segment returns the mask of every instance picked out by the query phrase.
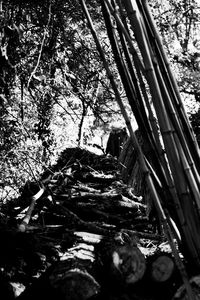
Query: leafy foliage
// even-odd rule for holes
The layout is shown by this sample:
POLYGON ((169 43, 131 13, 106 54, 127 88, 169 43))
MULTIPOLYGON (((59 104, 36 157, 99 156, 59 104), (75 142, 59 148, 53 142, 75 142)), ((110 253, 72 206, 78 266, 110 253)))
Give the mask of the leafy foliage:
MULTIPOLYGON (((0 126, 1 136, 1 166, 4 171, 1 176, 2 198, 7 196, 6 189, 11 186, 19 188, 21 184, 31 177, 36 177, 43 167, 47 167, 52 160, 69 142, 82 145, 94 136, 97 127, 109 128, 111 114, 118 113, 118 108, 113 102, 113 96, 110 90, 109 81, 106 77, 95 46, 80 8, 77 2, 60 0, 58 1, 1 1, 1 51, 0 88, 1 122, 0 126)), ((105 48, 109 56, 109 47, 100 16, 100 11, 94 2, 90 1, 90 10, 95 20, 105 48)), ((98 133, 103 134, 103 130, 99 129, 98 133)))
MULTIPOLYGON (((0 197, 5 200, 12 189, 17 190, 27 179, 36 178, 43 168, 47 168, 49 163, 55 160, 57 154, 70 144, 83 146, 94 141, 101 146, 105 144, 105 136, 113 124, 122 124, 122 118, 120 114, 111 89, 109 80, 106 75, 80 6, 78 1, 68 0, 47 0, 43 1, 17 0, 2 0, 0 4, 0 131, 1 168, 0 183, 2 188, 0 197)), ((199 26, 198 19, 199 9, 197 1, 178 0, 158 1, 150 1, 153 13, 175 72, 184 99, 189 100, 189 109, 194 128, 198 128, 198 118, 192 116, 193 109, 199 99, 199 26)), ((124 98, 124 92, 121 86, 111 52, 102 17, 99 2, 88 0, 87 3, 103 47, 114 74, 118 82, 121 93, 124 98)))

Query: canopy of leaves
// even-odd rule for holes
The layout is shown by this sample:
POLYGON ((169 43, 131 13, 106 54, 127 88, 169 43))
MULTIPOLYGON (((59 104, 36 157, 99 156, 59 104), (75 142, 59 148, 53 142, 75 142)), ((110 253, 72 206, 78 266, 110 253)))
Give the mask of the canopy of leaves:
MULTIPOLYGON (((113 124, 123 124, 114 96, 94 42, 78 1, 70 0, 48 0, 44 1, 12 0, 0 1, 0 107, 0 133, 1 167, 0 184, 2 188, 0 197, 5 200, 14 189, 17 193, 19 187, 28 179, 32 178, 36 179, 41 170, 54 160, 58 153, 70 144, 83 146, 94 141, 100 146, 105 146, 105 136, 113 124)), ((155 1, 149 1, 167 52, 170 58, 182 93, 185 99, 189 99, 190 115, 194 108, 198 110, 196 103, 200 99, 199 88, 199 59, 200 55, 199 22, 198 18, 200 9, 196 0, 164 1, 159 0, 155 1)), ((119 85, 119 89, 123 98, 124 92, 113 59, 100 8, 99 1, 88 0, 87 3, 104 51, 119 85)), ((194 128, 198 128, 196 115, 193 119, 194 128)))
MULTIPOLYGON (((6 188, 13 184, 19 187, 28 177, 36 177, 43 166, 47 166, 52 158, 70 143, 83 144, 94 135, 97 127, 109 128, 110 119, 114 112, 118 119, 118 109, 113 100, 113 96, 109 86, 109 81, 105 76, 105 72, 78 2, 62 0, 58 1, 0 1, 1 19, 1 43, 0 94, 1 116, 0 127, 1 139, 0 144, 2 160, 1 166, 4 171, 0 180, 5 193, 6 188)), ((91 1, 90 8, 105 49, 112 62, 108 43, 97 5, 91 1)), ((100 130, 98 144, 104 131, 100 130)))

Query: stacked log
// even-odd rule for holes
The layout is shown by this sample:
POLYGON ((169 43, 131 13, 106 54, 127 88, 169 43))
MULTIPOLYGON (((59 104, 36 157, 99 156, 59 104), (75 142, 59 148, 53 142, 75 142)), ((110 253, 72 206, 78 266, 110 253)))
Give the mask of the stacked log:
MULTIPOLYGON (((95 251, 96 249, 97 261, 98 263, 111 271, 110 276, 116 276, 122 277, 124 284, 131 284, 136 282, 143 277, 145 270, 145 264, 146 264, 144 256, 137 246, 137 237, 132 237, 122 232, 110 237, 106 237, 102 238, 100 242, 96 246, 95 251)), ((105 273, 105 277, 110 275, 106 274, 105 273)))
POLYGON ((171 287, 174 282, 175 266, 173 256, 162 251, 158 252, 159 246, 164 237, 154 232, 146 214, 146 206, 142 197, 134 194, 134 189, 123 182, 116 159, 110 156, 103 155, 99 156, 79 148, 75 149, 66 149, 58 160, 57 164, 45 171, 38 182, 27 183, 24 188, 20 197, 2 207, 2 215, 6 216, 5 224, 0 234, 2 247, 0 251, 0 266, 3 278, 7 278, 9 288, 11 283, 22 284, 25 290, 19 297, 20 300, 42 298, 54 299, 58 296, 62 299, 118 299, 125 297, 129 298, 148 299, 148 294, 152 296, 158 295, 163 286, 171 287), (157 287, 151 292, 151 286, 157 287), (156 247, 152 250, 151 243, 156 247), (145 285, 146 289, 140 288, 145 285))
POLYGON ((50 300, 57 298, 61 300, 86 300, 98 294, 100 290, 100 286, 94 278, 88 271, 89 267, 87 260, 86 262, 82 260, 73 258, 65 261, 61 261, 52 266, 37 282, 33 284, 28 288, 19 296, 19 300, 45 299, 46 298, 50 300))

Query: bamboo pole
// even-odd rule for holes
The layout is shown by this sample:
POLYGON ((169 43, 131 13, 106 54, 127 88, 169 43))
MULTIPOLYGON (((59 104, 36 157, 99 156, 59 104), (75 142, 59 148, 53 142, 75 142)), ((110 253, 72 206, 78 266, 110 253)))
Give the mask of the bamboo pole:
POLYGON ((151 130, 149 122, 146 113, 142 98, 137 83, 137 79, 134 73, 133 68, 131 74, 129 73, 130 65, 128 69, 124 61, 120 51, 124 50, 125 56, 127 53, 125 45, 122 34, 119 29, 118 31, 120 38, 121 36, 122 46, 121 50, 116 36, 114 32, 109 11, 103 1, 102 4, 102 10, 108 34, 117 66, 121 77, 122 82, 126 91, 126 94, 133 112, 135 116, 140 129, 144 136, 144 138, 150 147, 151 149, 151 158, 154 160, 154 167, 157 171, 160 177, 165 177, 162 168, 160 168, 160 164, 155 163, 158 159, 158 156, 154 140, 149 137, 153 136, 148 134, 151 130))
POLYGON ((119 44, 115 33, 113 27, 109 12, 103 1, 102 3, 102 11, 106 26, 108 35, 112 49, 112 50, 118 70, 124 87, 125 89, 126 95, 137 122, 140 128, 145 132, 147 132, 149 126, 148 121, 145 117, 144 110, 142 110, 141 105, 139 108, 138 103, 137 96, 138 96, 136 92, 135 87, 132 83, 129 72, 123 59, 121 53, 120 45, 119 44))
MULTIPOLYGON (((151 57, 149 52, 147 43, 143 35, 143 33, 139 19, 137 16, 137 12, 134 7, 128 4, 127 9, 131 16, 134 14, 134 18, 130 17, 132 24, 133 29, 135 29, 136 38, 141 49, 145 65, 146 65, 146 72, 154 102, 155 107, 161 129, 161 133, 162 133, 165 144, 166 149, 168 149, 169 159, 178 167, 178 171, 181 165, 176 163, 180 161, 174 140, 173 135, 173 129, 168 118, 166 110, 162 100, 162 97, 158 82, 157 81, 153 66, 151 61, 151 57), (170 141, 170 149, 168 147, 170 141), (176 156, 174 161, 173 156, 176 156), (174 151, 169 151, 171 149, 174 151)), ((174 168, 175 173, 176 175, 176 168, 174 168)), ((127 3, 129 2, 124 2, 127 3)))
MULTIPOLYGON (((156 105, 156 111, 161 129, 163 137, 163 139, 167 145, 171 145, 168 148, 169 152, 169 156, 171 159, 171 163, 175 173, 177 173, 178 179, 180 173, 181 175, 180 168, 180 164, 177 164, 177 162, 180 162, 174 141, 173 136, 173 131, 170 125, 165 108, 162 101, 162 98, 157 80, 154 71, 147 45, 146 41, 143 38, 143 33, 140 24, 137 24, 138 20, 135 20, 138 18, 132 18, 130 17, 130 21, 135 21, 137 26, 136 35, 136 39, 138 40, 138 44, 143 51, 141 52, 143 56, 143 62, 144 60, 146 74, 148 78, 149 84, 153 98, 159 100, 155 103, 156 105)), ((105 1, 115 18, 121 29, 123 28, 123 32, 126 38, 129 36, 118 16, 108 0, 105 1)), ((137 15, 135 11, 129 7, 127 8, 128 14, 130 11, 130 16, 137 15)), ((127 38, 128 43, 132 45, 132 41, 127 38)), ((180 183, 185 180, 181 178, 180 183)), ((124 5, 129 2, 124 1, 124 5)), ((133 46, 130 48, 135 50, 133 46)), ((134 55, 137 57, 139 55, 134 55)))
MULTIPOLYGON (((155 202, 155 204, 157 208, 160 213, 160 216, 167 232, 167 235, 169 239, 170 244, 173 250, 174 251, 175 251, 177 255, 177 259, 179 259, 179 267, 181 263, 182 263, 177 251, 174 242, 172 237, 171 239, 171 233, 169 228, 168 227, 167 219, 162 208, 158 195, 156 191, 149 171, 146 165, 144 157, 133 130, 132 129, 128 116, 121 99, 113 77, 111 74, 110 69, 106 60, 104 53, 102 49, 96 33, 90 16, 86 6, 84 0, 80 0, 82 8, 85 14, 94 39, 97 45, 97 47, 103 60, 103 63, 106 70, 110 79, 111 83, 115 93, 116 99, 124 117, 128 128, 130 133, 131 138, 133 142, 135 149, 137 152, 141 168, 146 178, 149 187, 155 202)), ((189 296, 190 294, 190 299, 193 299, 192 295, 192 291, 187 279, 187 274, 184 274, 185 277, 183 277, 184 282, 186 286, 189 296)), ((184 269, 183 264, 181 269, 183 271, 184 269)))
MULTIPOLYGON (((191 196, 188 192, 188 187, 185 178, 181 161, 180 156, 177 150, 176 145, 174 138, 174 130, 168 117, 167 112, 163 103, 161 93, 158 82, 156 77, 151 59, 151 55, 149 51, 148 45, 144 35, 140 21, 139 13, 135 2, 131 1, 124 1, 124 2, 134 33, 142 54, 146 72, 146 74, 154 103, 160 126, 162 135, 170 166, 178 193, 181 198, 181 200, 192 205, 191 196)), ((187 226, 189 230, 184 230, 184 234, 186 235, 186 240, 191 241, 186 244, 193 259, 198 261, 198 264, 200 264, 199 253, 200 255, 200 246, 198 241, 191 240, 192 229, 189 220, 187 220, 188 222, 187 226)))
POLYGON ((165 103, 169 103, 171 109, 170 114, 172 117, 172 122, 175 126, 176 136, 175 134, 176 139, 176 143, 179 154, 183 159, 183 155, 184 157, 184 166, 185 164, 184 170, 187 170, 187 177, 190 183, 191 189, 192 189, 195 196, 195 199, 198 207, 200 203, 200 177, 190 152, 184 135, 176 113, 173 109, 172 103, 170 103, 170 97, 166 88, 159 69, 157 66, 156 71, 157 77, 160 85, 162 89, 162 93, 165 100, 165 103))
MULTIPOLYGON (((156 123, 156 119, 153 115, 151 108, 149 104, 149 100, 146 92, 145 85, 142 78, 138 62, 135 59, 134 65, 135 63, 136 75, 133 68, 133 64, 131 60, 131 56, 129 52, 125 38, 118 25, 118 31, 120 38, 125 57, 126 58, 127 66, 129 70, 132 82, 134 83, 135 90, 137 95, 138 101, 140 103, 140 107, 142 107, 142 112, 149 120, 148 138, 151 139, 151 143, 153 144, 154 151, 157 152, 157 150, 154 144, 155 142, 157 146, 157 144, 160 143, 158 132, 158 128, 156 123), (148 117, 147 115, 146 108, 147 108, 149 115, 148 117), (139 85, 138 83, 139 80, 139 85), (140 88, 139 86, 140 83, 140 88)), ((128 33, 128 25, 127 27, 126 19, 122 11, 122 5, 120 0, 117 0, 117 4, 119 5, 121 19, 128 33)), ((143 133, 146 134, 146 132, 143 133)))
MULTIPOLYGON (((127 60, 130 72, 132 76, 132 81, 134 82, 134 86, 138 79, 139 80, 140 84, 141 91, 142 91, 146 106, 148 110, 150 123, 151 125, 149 132, 151 137, 151 143, 155 143, 157 147, 153 146, 155 152, 158 152, 159 159, 159 165, 161 161, 161 170, 162 168, 161 174, 164 174, 165 179, 168 183, 169 191, 169 195, 171 191, 173 195, 176 193, 174 189, 175 189, 174 183, 168 168, 168 164, 165 157, 163 149, 161 145, 160 137, 158 131, 158 125, 156 121, 157 119, 153 115, 152 109, 146 92, 145 85, 142 78, 141 71, 142 70, 144 74, 144 71, 143 66, 141 69, 141 64, 138 59, 138 55, 133 55, 133 58, 138 78, 134 75, 134 72, 131 64, 132 64, 129 53, 128 49, 125 44, 125 40, 123 40, 123 34, 126 30, 128 33, 128 27, 124 18, 123 26, 124 24, 124 30, 121 31, 123 32, 121 35, 122 45, 124 45, 123 49, 127 60), (152 135, 153 132, 153 137, 152 135)), ((115 17, 118 24, 118 28, 122 30, 122 26, 120 22, 118 22, 118 18, 116 16, 116 11, 109 4, 109 8, 115 17)), ((120 1, 118 0, 118 5, 122 11, 122 7, 120 1)), ((158 160, 156 164, 154 164, 154 168, 157 169, 158 162, 158 160)), ((139 88, 135 87, 136 91, 138 91, 138 95, 140 93, 139 88)), ((139 100, 143 102, 142 97, 138 97, 139 100)), ((129 40, 127 40, 129 47, 130 45, 129 40)), ((183 220, 182 216, 180 220, 183 220)), ((127 35, 126 33, 125 38, 127 35)), ((131 51, 132 53, 133 54, 133 51, 131 51)), ((123 14, 120 15, 123 16, 123 14)), ((132 49, 131 46, 130 49, 132 49)), ((178 206, 177 203, 176 206, 178 206)))
MULTIPOLYGON (((199 169, 195 164, 192 156, 190 151, 193 151, 195 147, 194 145, 192 146, 190 142, 186 140, 186 136, 183 133, 184 128, 182 122, 181 124, 181 119, 175 106, 172 101, 174 97, 178 94, 181 101, 181 99, 178 90, 173 91, 173 86, 170 81, 169 70, 174 80, 175 80, 170 68, 170 66, 166 56, 159 36, 156 30, 155 26, 152 22, 153 20, 150 15, 149 18, 151 18, 152 20, 150 20, 151 27, 149 30, 153 36, 153 40, 155 45, 154 48, 158 48, 157 50, 159 58, 159 62, 157 64, 157 59, 151 58, 154 59, 154 66, 157 74, 157 78, 159 79, 160 86, 162 86, 162 91, 165 98, 165 103, 171 117, 172 122, 175 129, 178 135, 186 156, 188 160, 188 164, 189 164, 193 173, 199 189, 200 189, 200 177, 197 169, 199 169), (159 63, 163 69, 164 79, 162 79, 159 68, 159 63), (157 39, 159 39, 159 43, 157 43, 157 39), (165 66, 167 64, 168 68, 165 66)), ((183 106, 183 103, 180 104, 183 106)), ((187 114, 185 117, 187 118, 187 114)))
MULTIPOLYGON (((185 220, 180 204, 178 197, 173 180, 170 173, 164 152, 163 148, 162 148, 158 131, 158 126, 156 122, 156 119, 153 114, 149 101, 146 91, 145 86, 137 60, 133 60, 135 65, 138 79, 134 74, 134 71, 131 64, 132 64, 128 49, 126 46, 126 42, 123 38, 123 33, 119 36, 121 37, 122 45, 124 45, 123 49, 127 60, 129 69, 131 70, 132 78, 134 84, 139 80, 141 90, 143 94, 148 111, 151 125, 153 129, 150 130, 150 136, 154 135, 157 148, 155 146, 153 151, 158 151, 158 158, 156 163, 157 165, 161 163, 162 174, 164 174, 166 184, 162 180, 162 188, 166 190, 165 193, 170 198, 174 199, 175 206, 178 212, 178 218, 184 228, 185 220), (170 196, 171 193, 171 198, 170 196)), ((123 20, 123 24, 128 32, 128 26, 127 26, 125 18, 123 18, 122 7, 121 2, 122 1, 118 0, 118 4, 120 9, 122 21, 123 20)), ((135 89, 140 93, 139 87, 135 89)), ((142 102, 142 97, 138 98, 142 102)), ((164 194, 162 198, 165 198, 164 194)), ((168 200, 164 202, 168 202, 168 200)), ((154 144, 154 137, 153 142, 154 144)), ((156 170, 155 166, 154 167, 156 170)))
MULTIPOLYGON (((186 114, 182 100, 180 96, 179 90, 177 84, 177 83, 171 70, 169 61, 165 53, 160 36, 159 35, 154 21, 151 15, 149 6, 146 0, 143 0, 142 3, 149 23, 154 34, 155 39, 157 43, 163 59, 166 68, 170 83, 171 87, 175 100, 174 102, 178 111, 179 111, 181 120, 182 120, 183 126, 184 129, 187 134, 189 140, 188 144, 191 145, 190 149, 192 152, 194 157, 195 163, 198 167, 198 172, 200 169, 200 153, 198 145, 191 126, 186 114)), ((139 0, 140 4, 142 2, 139 0)))
POLYGON ((84 13, 86 17, 92 34, 103 62, 103 64, 107 72, 109 78, 111 82, 112 87, 115 93, 116 99, 121 110, 123 116, 127 125, 134 147, 137 152, 138 156, 143 172, 147 179, 148 184, 152 193, 156 199, 157 206, 161 209, 159 198, 156 191, 151 178, 149 171, 147 167, 144 159, 143 154, 139 145, 137 139, 133 130, 131 124, 124 106, 122 101, 118 90, 106 59, 102 48, 99 41, 90 16, 85 3, 84 0, 80 0, 81 5, 84 13))
POLYGON ((164 224, 167 236, 173 251, 175 254, 177 260, 178 260, 177 264, 182 272, 182 277, 186 287, 187 292, 190 298, 190 299, 194 299, 192 290, 187 277, 184 267, 176 249, 170 229, 168 226, 167 219, 161 206, 159 198, 154 185, 149 171, 146 165, 143 154, 132 129, 128 116, 121 99, 116 85, 108 64, 106 60, 105 56, 100 44, 96 33, 90 16, 86 6, 84 0, 80 0, 82 8, 85 14, 89 24, 93 37, 95 41, 101 57, 105 68, 110 79, 113 89, 115 93, 116 99, 124 117, 132 139, 135 149, 137 152, 141 167, 142 171, 143 171, 147 181, 149 187, 154 199, 156 207, 160 213, 160 216, 164 224))
MULTIPOLYGON (((116 11, 111 5, 109 1, 106 1, 106 2, 118 25, 125 37, 129 47, 130 47, 130 51, 132 55, 136 69, 137 73, 143 93, 145 96, 144 91, 145 87, 142 83, 142 76, 140 75, 140 71, 141 69, 144 74, 144 67, 139 58, 133 46, 132 41, 130 38, 130 35, 129 35, 127 26, 122 23, 119 17, 116 12, 116 11)), ((156 119, 151 113, 151 108, 149 111, 151 115, 152 124, 152 128, 154 133, 154 137, 155 139, 156 145, 159 145, 160 143, 160 138, 158 132, 158 128, 156 123, 156 119)), ((163 167, 164 165, 165 172, 168 173, 164 155, 163 156, 164 152, 161 146, 160 146, 159 150, 159 154, 161 158, 161 161, 164 162, 163 167)), ((147 108, 149 108, 149 101, 146 101, 147 108)), ((144 96, 144 99, 146 100, 149 98, 144 96)))
POLYGON ((149 52, 147 43, 145 39, 139 19, 138 15, 137 8, 132 5, 129 1, 124 1, 125 5, 128 13, 129 13, 131 23, 136 36, 137 41, 142 53, 145 66, 146 73, 153 100, 161 131, 170 166, 176 183, 179 184, 181 183, 182 188, 182 192, 185 193, 186 188, 187 189, 185 180, 182 174, 182 167, 180 163, 180 157, 178 153, 174 139, 174 130, 170 122, 164 105, 162 99, 162 97, 158 82, 155 74, 153 65, 151 60, 151 56, 149 52))
MULTIPOLYGON (((163 93, 166 99, 165 103, 169 103, 171 111, 172 111, 172 115, 177 123, 176 130, 179 134, 179 136, 182 140, 183 145, 183 149, 182 149, 179 141, 176 134, 175 136, 176 140, 177 148, 179 152, 183 167, 183 169, 186 175, 189 184, 191 189, 191 192, 196 202, 196 204, 194 208, 194 203, 191 198, 191 202, 189 206, 187 204, 186 209, 184 209, 185 214, 188 215, 187 220, 193 234, 193 239, 194 241, 198 240, 199 224, 199 203, 200 199, 199 190, 199 175, 192 159, 186 143, 185 138, 183 134, 179 124, 178 123, 178 119, 171 103, 170 103, 170 99, 166 89, 164 87, 163 89, 163 93), (196 206, 198 208, 197 213, 195 218, 195 213, 192 213, 193 209, 194 211, 196 206), (190 215, 194 215, 195 221, 194 223, 193 220, 192 221, 190 215), (184 149, 186 153, 187 157, 185 156, 184 149), (190 212, 190 214, 188 214, 188 209, 190 212), (195 223, 192 225, 190 224, 195 223), (187 160, 188 158, 189 162, 187 160), (192 168, 189 167, 192 166, 192 168)), ((157 76, 159 76, 160 82, 163 88, 164 86, 161 75, 157 68, 157 76)))
MULTIPOLYGON (((138 43, 141 48, 146 50, 144 61, 146 65, 146 71, 148 78, 150 82, 150 86, 153 97, 153 99, 159 99, 160 101, 155 103, 158 105, 156 110, 159 114, 161 126, 161 132, 163 136, 163 139, 168 150, 168 156, 170 160, 170 163, 173 174, 174 179, 176 182, 176 187, 180 185, 180 188, 178 189, 178 193, 184 201, 190 201, 190 195, 187 191, 187 186, 179 156, 173 136, 174 132, 170 125, 166 111, 162 101, 161 93, 160 92, 158 83, 156 79, 151 60, 151 57, 148 51, 147 45, 143 39, 143 33, 140 26, 136 30, 139 41, 138 43), (140 41, 142 38, 142 45, 140 45, 140 41)), ((194 259, 199 261, 198 256, 198 252, 195 245, 191 239, 191 233, 184 219, 183 229, 188 241, 189 241, 188 246, 194 259)), ((121 29, 123 26, 119 20, 119 16, 118 16, 108 0, 104 0, 106 1, 106 3, 116 19, 116 20, 119 25, 121 29)), ((127 38, 127 32, 123 27, 123 31, 126 35, 127 38)), ((135 13, 131 10, 131 16, 135 13)), ((180 207, 179 202, 177 207, 180 207)), ((176 196, 176 202, 178 200, 176 196)), ((128 43, 130 41, 127 39, 128 43)), ((142 54, 144 55, 144 50, 142 54)))

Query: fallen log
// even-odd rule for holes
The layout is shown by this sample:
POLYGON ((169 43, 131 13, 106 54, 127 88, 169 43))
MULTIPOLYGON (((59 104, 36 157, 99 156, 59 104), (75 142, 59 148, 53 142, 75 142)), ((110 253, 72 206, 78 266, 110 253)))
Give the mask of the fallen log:
POLYGON ((85 202, 92 200, 101 201, 96 203, 102 205, 102 201, 104 201, 104 205, 108 208, 110 206, 118 207, 122 207, 130 209, 134 209, 136 210, 140 209, 144 211, 146 209, 146 205, 143 204, 134 200, 128 198, 114 191, 104 192, 100 193, 100 192, 91 193, 93 192, 81 192, 81 191, 77 194, 69 196, 68 194, 57 194, 59 195, 54 194, 55 199, 56 203, 62 201, 63 203, 72 202, 72 203, 85 202))
POLYGON ((65 297, 63 298, 67 300, 71 299, 76 300, 83 300, 87 299, 99 293, 100 286, 94 278, 88 271, 87 269, 90 269, 89 265, 81 260, 73 259, 70 261, 62 261, 58 263, 49 277, 50 283, 53 288, 61 291, 61 294, 65 297))
POLYGON ((153 281, 158 283, 161 282, 167 282, 173 275, 175 271, 175 264, 174 260, 171 255, 164 253, 158 253, 160 254, 155 254, 148 260, 150 277, 153 281))
POLYGON ((86 300, 91 298, 98 294, 100 290, 100 286, 91 273, 91 263, 76 258, 61 261, 52 266, 37 280, 21 294, 18 298, 20 300, 27 300, 44 299, 53 300, 57 299, 62 300, 86 300))
POLYGON ((87 182, 108 185, 112 184, 112 182, 116 181, 118 178, 116 171, 113 175, 111 174, 106 174, 94 171, 89 172, 77 171, 76 173, 75 171, 73 175, 74 179, 75 179, 83 183, 87 182))
POLYGON ((116 269, 121 273, 124 278, 126 284, 133 284, 142 278, 144 274, 146 267, 145 259, 139 248, 126 245, 119 247, 114 250, 112 254, 112 267, 116 269))
MULTIPOLYGON (((62 206, 68 209, 72 213, 78 217, 86 222, 94 222, 98 221, 112 224, 117 226, 118 230, 123 227, 139 225, 141 222, 143 227, 148 225, 148 221, 146 218, 144 223, 141 218, 138 219, 139 216, 141 216, 141 211, 134 205, 121 201, 113 201, 113 198, 112 201, 88 201, 73 203, 72 201, 62 202, 62 206)), ((54 216, 54 222, 59 223, 59 215, 56 216, 55 212, 51 212, 54 216)), ((47 216, 49 215, 48 219, 51 219, 49 212, 44 215, 44 219, 47 223, 47 216)), ((63 224, 62 218, 64 217, 61 216, 60 220, 63 224)))
POLYGON ((118 238, 106 239, 101 240, 99 244, 96 247, 97 267, 101 268, 100 272, 101 276, 100 281, 105 286, 109 283, 109 288, 114 289, 131 285, 135 284, 142 279, 145 273, 146 267, 146 263, 145 258, 135 242, 125 242, 122 238, 118 238))
POLYGON ((42 225, 43 223, 47 225, 54 225, 52 224, 64 225, 69 229, 77 231, 78 230, 83 230, 94 233, 101 234, 109 234, 110 230, 103 227, 103 226, 95 224, 97 222, 90 222, 82 220, 79 216, 67 208, 62 205, 57 204, 50 208, 48 212, 44 214, 41 220, 42 225))

